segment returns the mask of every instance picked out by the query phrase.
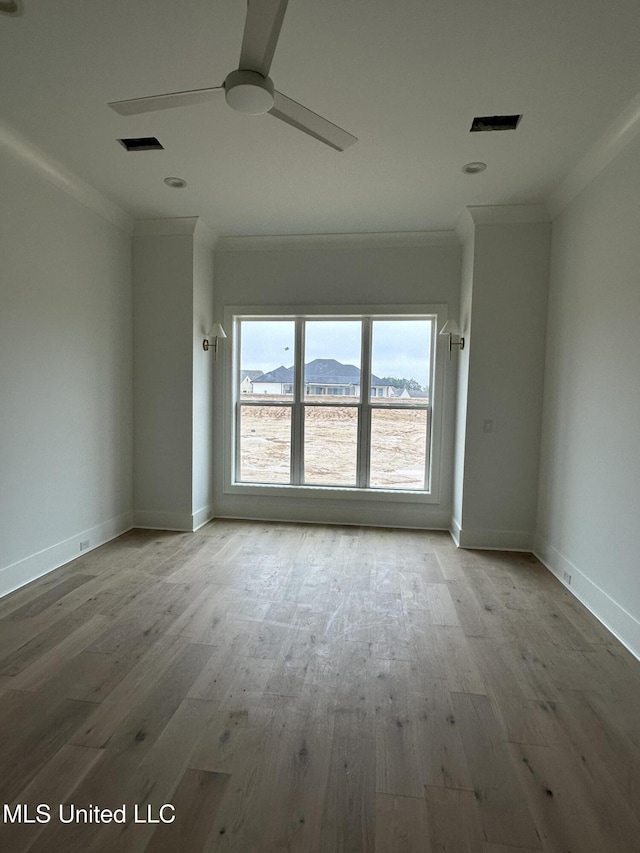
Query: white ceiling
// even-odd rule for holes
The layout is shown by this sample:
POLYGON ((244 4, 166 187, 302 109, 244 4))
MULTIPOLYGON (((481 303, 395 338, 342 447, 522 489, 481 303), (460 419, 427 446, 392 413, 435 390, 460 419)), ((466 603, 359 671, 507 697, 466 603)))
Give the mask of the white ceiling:
POLYGON ((605 128, 640 91, 639 0, 388 0, 290 0, 271 70, 276 88, 359 137, 359 142, 341 154, 268 115, 255 117, 234 113, 223 101, 130 117, 115 115, 106 102, 179 90, 220 85, 238 63, 246 6, 239 0, 24 0, 24 16, 0 18, 0 119, 137 218, 200 216, 220 235, 411 231, 453 228, 465 205, 542 202, 605 128), (524 113, 517 131, 481 134, 468 132, 474 115, 524 113), (158 136, 165 151, 127 153, 115 140, 123 136, 158 136), (489 165, 481 175, 463 176, 461 166, 477 159, 489 165), (162 183, 165 176, 181 176, 189 182, 185 190, 171 190, 162 183))

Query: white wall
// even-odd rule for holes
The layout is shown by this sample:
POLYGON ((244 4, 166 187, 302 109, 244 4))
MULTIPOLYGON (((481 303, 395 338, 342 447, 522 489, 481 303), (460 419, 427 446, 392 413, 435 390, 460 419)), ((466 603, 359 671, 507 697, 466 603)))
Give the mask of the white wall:
POLYGON ((211 517, 211 478, 212 456, 211 420, 212 402, 212 352, 207 353, 201 348, 206 328, 210 328, 212 320, 213 260, 212 239, 196 217, 176 219, 138 221, 134 237, 134 521, 137 526, 164 529, 193 530, 211 517))
POLYGON ((192 503, 195 528, 211 517, 213 500, 213 378, 214 354, 211 350, 204 352, 202 344, 205 333, 211 329, 214 319, 213 299, 214 257, 211 240, 200 238, 197 229, 194 244, 193 271, 193 406, 192 444, 193 448, 192 467, 192 503))
POLYGON ((459 317, 455 318, 465 339, 465 346, 462 350, 454 348, 452 355, 456 362, 457 372, 453 482, 451 530, 455 541, 459 543, 460 532, 462 528, 464 489, 464 472, 466 449, 466 434, 469 364, 472 341, 472 305, 475 247, 475 225, 470 215, 466 213, 460 220, 459 233, 462 244, 460 301, 459 317))
POLYGON ((468 209, 474 221, 472 287, 472 315, 468 337, 468 379, 465 428, 460 543, 467 547, 531 549, 535 532, 541 422, 550 239, 550 227, 546 211, 535 206, 497 206, 468 209))
POLYGON ((571 589, 640 656, 640 560, 638 546, 638 523, 640 519, 640 272, 640 141, 636 141, 620 154, 554 221, 538 516, 537 554, 562 578, 565 571, 571 575, 571 589))
POLYGON ((135 525, 173 529, 189 529, 192 510, 192 465, 193 323, 192 300, 193 264, 193 234, 138 233, 134 237, 134 519, 135 525))
POLYGON ((92 548, 131 526, 132 345, 131 308, 131 238, 0 148, 0 414, 0 595, 78 555, 80 541, 89 540, 92 548))
MULTIPOLYGON (((226 305, 395 305, 429 303, 447 303, 454 314, 458 311, 460 264, 460 248, 454 234, 426 237, 430 245, 387 245, 364 236, 351 242, 349 238, 263 238, 219 241, 216 254, 215 317, 222 317, 226 305)), ((214 468, 215 516, 393 525, 412 527, 448 527, 451 511, 451 471, 452 467, 455 370, 453 364, 446 363, 446 404, 444 414, 440 505, 424 505, 412 503, 370 502, 354 499, 336 500, 273 498, 229 494, 224 492, 223 459, 228 453, 224 425, 225 381, 224 370, 231 365, 228 344, 216 366, 214 426, 216 463, 214 468)))

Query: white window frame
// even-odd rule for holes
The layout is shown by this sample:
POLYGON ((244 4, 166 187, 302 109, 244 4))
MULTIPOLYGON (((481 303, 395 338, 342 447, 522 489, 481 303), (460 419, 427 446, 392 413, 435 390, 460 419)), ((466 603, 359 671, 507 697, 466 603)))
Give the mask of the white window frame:
MULTIPOLYGON (((392 305, 379 306, 226 306, 224 313, 224 327, 230 339, 222 349, 224 408, 224 493, 233 495, 311 498, 369 501, 436 504, 440 502, 441 459, 444 392, 444 363, 448 351, 444 337, 437 333, 448 318, 447 306, 442 304, 422 304, 402 306, 392 305), (429 481, 426 491, 336 486, 246 483, 236 481, 236 404, 240 397, 237 385, 239 373, 238 320, 294 319, 361 319, 367 316, 374 320, 391 319, 402 320, 434 318, 434 326, 431 347, 433 387, 430 391, 430 437, 427 460, 429 481)), ((370 408, 368 395, 363 394, 359 406, 370 408)), ((365 354, 370 347, 366 341, 362 347, 365 354)), ((361 425, 369 422, 369 417, 360 418, 361 425)), ((303 382, 303 377, 296 377, 297 382, 303 382)), ((406 405, 401 408, 414 408, 406 405)))

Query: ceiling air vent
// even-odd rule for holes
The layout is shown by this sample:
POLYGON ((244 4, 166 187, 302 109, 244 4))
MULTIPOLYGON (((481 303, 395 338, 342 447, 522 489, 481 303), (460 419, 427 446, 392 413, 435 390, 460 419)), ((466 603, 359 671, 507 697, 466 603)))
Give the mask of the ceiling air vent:
POLYGON ((128 138, 118 139, 118 142, 128 151, 138 151, 161 150, 165 150, 157 138, 153 137, 143 137, 141 138, 128 138))
POLYGON ((523 115, 520 114, 516 115, 490 116, 475 117, 469 132, 484 132, 493 131, 516 130, 523 115))

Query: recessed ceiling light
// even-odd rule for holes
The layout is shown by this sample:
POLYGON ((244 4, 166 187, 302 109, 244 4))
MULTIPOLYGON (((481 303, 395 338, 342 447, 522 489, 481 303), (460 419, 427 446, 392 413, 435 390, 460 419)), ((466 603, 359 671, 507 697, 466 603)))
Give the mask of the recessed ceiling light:
POLYGON ((487 167, 486 163, 475 161, 467 164, 462 167, 462 172, 466 174, 476 174, 484 171, 487 167))
POLYGON ((186 180, 178 177, 168 177, 164 179, 164 183, 169 187, 178 189, 181 188, 186 188, 187 184, 186 180))
POLYGON ((17 16, 23 14, 23 6, 21 0, 0 0, 0 14, 3 14, 11 16, 17 16))

